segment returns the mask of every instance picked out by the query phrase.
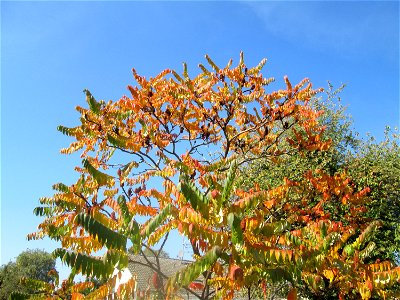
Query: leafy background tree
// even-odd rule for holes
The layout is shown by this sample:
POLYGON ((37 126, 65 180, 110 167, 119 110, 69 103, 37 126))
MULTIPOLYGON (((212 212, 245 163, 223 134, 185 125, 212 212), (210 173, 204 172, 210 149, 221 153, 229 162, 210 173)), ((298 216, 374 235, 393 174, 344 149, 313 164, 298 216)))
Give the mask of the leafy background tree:
POLYGON ((400 250, 400 137, 397 131, 387 128, 385 132, 385 137, 383 141, 377 142, 371 137, 365 141, 360 142, 357 152, 347 154, 345 166, 351 178, 357 186, 367 186, 371 188, 370 201, 368 204, 369 210, 366 214, 372 219, 377 219, 382 220, 384 225, 382 227, 372 239, 377 246, 372 255, 371 260, 382 259, 388 259, 399 264, 397 256, 400 250))
MULTIPOLYGON (((359 190, 366 187, 370 187, 369 199, 366 203, 367 210, 366 215, 371 221, 376 220, 382 221, 382 227, 370 237, 371 242, 375 245, 366 261, 373 262, 387 259, 394 263, 399 264, 398 255, 400 247, 399 236, 400 213, 399 209, 400 193, 400 162, 399 135, 397 131, 386 128, 384 141, 378 143, 372 136, 365 140, 361 139, 352 127, 352 118, 346 114, 346 108, 341 105, 340 94, 344 86, 335 90, 329 83, 325 99, 314 99, 312 104, 315 108, 324 112, 320 117, 320 122, 326 126, 323 137, 332 141, 331 147, 326 151, 309 151, 306 156, 290 155, 282 157, 279 164, 272 164, 267 161, 260 163, 247 165, 242 170, 242 176, 239 183, 250 188, 256 183, 266 189, 278 186, 286 178, 293 180, 299 180, 309 170, 323 170, 332 175, 345 171, 351 179, 355 189, 359 190)), ((329 287, 324 294, 319 294, 317 298, 334 299, 338 297, 338 291, 329 287)), ((341 221, 344 213, 337 205, 330 208, 333 220, 341 221)), ((307 286, 303 286, 303 294, 312 298, 314 293, 307 286)), ((398 285, 393 289, 398 292, 398 285)))
POLYGON ((326 151, 310 151, 302 155, 294 155, 288 154, 280 157, 279 164, 269 162, 268 160, 261 160, 254 164, 249 164, 242 168, 242 176, 239 184, 250 189, 256 181, 262 187, 266 189, 280 185, 285 177, 291 180, 300 180, 308 170, 316 170, 321 169, 332 175, 339 171, 345 162, 348 153, 352 151, 356 151, 360 141, 357 133, 352 130, 352 121, 350 116, 346 115, 346 109, 341 105, 340 98, 340 93, 345 87, 344 85, 336 89, 328 82, 328 88, 326 92, 326 97, 315 97, 310 101, 315 110, 323 112, 319 117, 319 121, 325 128, 321 138, 331 141, 330 146, 326 151))
POLYGON ((49 275, 49 271, 54 270, 56 261, 52 255, 42 250, 26 250, 18 255, 15 262, 10 262, 0 267, 0 299, 7 299, 12 292, 31 293, 36 292, 20 284, 21 277, 25 277, 43 281, 50 283, 54 281, 53 277, 49 275))

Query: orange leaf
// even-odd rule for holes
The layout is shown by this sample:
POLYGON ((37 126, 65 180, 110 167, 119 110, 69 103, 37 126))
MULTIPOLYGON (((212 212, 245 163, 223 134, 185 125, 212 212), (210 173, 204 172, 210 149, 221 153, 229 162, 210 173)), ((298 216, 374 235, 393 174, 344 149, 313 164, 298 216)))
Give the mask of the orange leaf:
POLYGON ((270 209, 274 206, 275 202, 275 201, 273 198, 272 200, 266 201, 264 201, 264 206, 268 208, 269 209, 270 209))

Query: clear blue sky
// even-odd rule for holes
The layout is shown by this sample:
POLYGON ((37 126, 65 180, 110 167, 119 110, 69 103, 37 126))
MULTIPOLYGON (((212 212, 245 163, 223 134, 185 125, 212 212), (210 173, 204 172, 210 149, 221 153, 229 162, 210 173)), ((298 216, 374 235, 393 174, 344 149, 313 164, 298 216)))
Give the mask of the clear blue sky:
MULTIPOLYGON (((347 86, 342 95, 343 104, 350 106, 348 112, 353 116, 355 128, 363 135, 368 131, 380 138, 386 125, 399 126, 399 2, 391 2, 204 2, 2 2, 1 3, 1 263, 6 263, 27 248, 43 248, 50 252, 58 245, 49 241, 27 242, 26 234, 35 230, 40 221, 32 212, 40 196, 51 196, 51 184, 58 182, 72 183, 76 179, 73 167, 81 162, 78 156, 62 156, 58 151, 72 141, 55 130, 58 125, 74 126, 78 121, 78 116, 73 107, 85 104, 83 89, 88 87, 98 99, 117 99, 127 93, 126 86, 133 83, 131 72, 133 66, 141 74, 151 76, 166 68, 180 69, 183 61, 188 63, 192 74, 196 75, 198 62, 205 62, 204 54, 209 54, 218 64, 225 64, 231 57, 237 63, 240 50, 244 50, 247 66, 255 65, 264 57, 269 59, 264 71, 267 76, 273 76, 278 80, 271 87, 282 88, 282 77, 287 74, 293 83, 309 76, 316 87, 326 87, 329 79, 336 87, 345 82, 347 86)), ((174 257, 181 248, 171 245, 166 250, 174 257)))

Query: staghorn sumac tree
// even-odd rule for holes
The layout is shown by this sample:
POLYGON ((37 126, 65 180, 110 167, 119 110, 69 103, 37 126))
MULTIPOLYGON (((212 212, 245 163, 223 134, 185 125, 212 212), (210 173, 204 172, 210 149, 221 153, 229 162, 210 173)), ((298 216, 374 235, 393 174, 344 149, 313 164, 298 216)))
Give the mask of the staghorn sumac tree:
MULTIPOLYGON (((199 65, 202 72, 194 78, 189 77, 185 63, 182 76, 172 70, 166 70, 148 80, 132 71, 138 86, 127 86, 131 94, 116 101, 97 101, 89 91, 85 91, 89 108, 77 107, 81 124, 74 128, 58 127, 61 132, 76 139, 70 146, 60 152, 67 154, 81 150, 82 164, 75 168, 79 175, 77 181, 69 186, 61 183, 54 185, 55 196, 40 199, 42 206, 35 209, 35 214, 46 217, 36 232, 28 236, 34 239, 48 236, 61 242, 61 247, 53 252, 71 267, 74 272, 90 276, 109 278, 109 281, 86 298, 97 299, 113 293, 123 298, 134 293, 135 277, 113 289, 121 271, 129 265, 128 248, 139 254, 158 244, 161 248, 153 253, 157 261, 170 231, 177 230, 190 241, 194 255, 194 262, 168 279, 158 263, 146 262, 157 274, 158 297, 173 299, 181 287, 199 299, 221 298, 232 299, 238 290, 262 285, 271 280, 287 280, 292 285, 288 297, 296 297, 296 287, 306 281, 312 285, 317 285, 319 272, 324 268, 331 271, 329 251, 344 239, 358 226, 364 231, 368 225, 362 216, 366 190, 353 192, 345 175, 332 176, 307 173, 301 181, 285 180, 280 186, 267 190, 260 189, 258 185, 247 191, 236 185, 235 179, 242 166, 262 158, 277 164, 284 155, 304 155, 311 151, 325 151, 331 142, 322 138, 324 127, 317 122, 321 112, 314 109, 308 103, 321 89, 314 90, 307 78, 294 86, 284 77, 285 89, 270 92, 266 91, 273 79, 264 77, 261 72, 266 60, 252 68, 246 67, 242 53, 238 65, 233 68, 231 60, 225 68, 220 68, 206 55, 209 68, 199 65), (326 205, 343 206, 347 211, 344 224, 330 220, 326 205), (203 278, 202 289, 192 289, 194 279, 203 278), (94 256, 102 250, 103 257, 94 256)), ((391 279, 395 281, 399 274, 389 268, 391 279)), ((352 253, 359 251, 361 246, 353 243, 352 253)), ((373 278, 377 267, 368 278, 373 278)))

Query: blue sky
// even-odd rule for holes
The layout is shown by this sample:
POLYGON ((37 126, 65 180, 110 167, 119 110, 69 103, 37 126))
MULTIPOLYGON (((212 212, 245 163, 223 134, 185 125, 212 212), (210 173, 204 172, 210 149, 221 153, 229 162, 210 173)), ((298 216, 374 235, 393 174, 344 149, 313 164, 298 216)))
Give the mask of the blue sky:
MULTIPOLYGON (((73 107, 85 104, 83 89, 88 87, 97 99, 115 100, 128 93, 125 86, 134 83, 131 73, 132 66, 141 74, 151 76, 166 68, 181 69, 182 61, 187 62, 192 75, 197 75, 197 64, 205 62, 204 55, 209 54, 218 64, 225 64, 231 57, 237 63, 240 50, 244 50, 247 66, 255 65, 265 56, 268 60, 263 74, 277 78, 272 88, 283 87, 283 76, 287 74, 293 83, 309 76, 315 87, 327 87, 328 80, 338 87, 342 83, 348 84, 342 95, 342 102, 349 107, 348 112, 353 116, 355 128, 363 137, 367 131, 381 138, 385 125, 399 126, 399 2, 348 2, 344 1, 292 2, 80 2, 3 2, 1 4, 1 264, 6 263, 27 248, 43 248, 51 252, 58 244, 47 241, 27 242, 26 234, 35 230, 40 221, 32 212, 40 197, 52 195, 51 185, 57 182, 71 183, 76 179, 73 167, 81 162, 77 155, 67 156, 59 154, 59 149, 68 145, 72 141, 55 130, 58 125, 74 126, 78 121, 78 116, 73 107)), ((181 249, 179 238, 166 249, 174 258, 181 249)))

